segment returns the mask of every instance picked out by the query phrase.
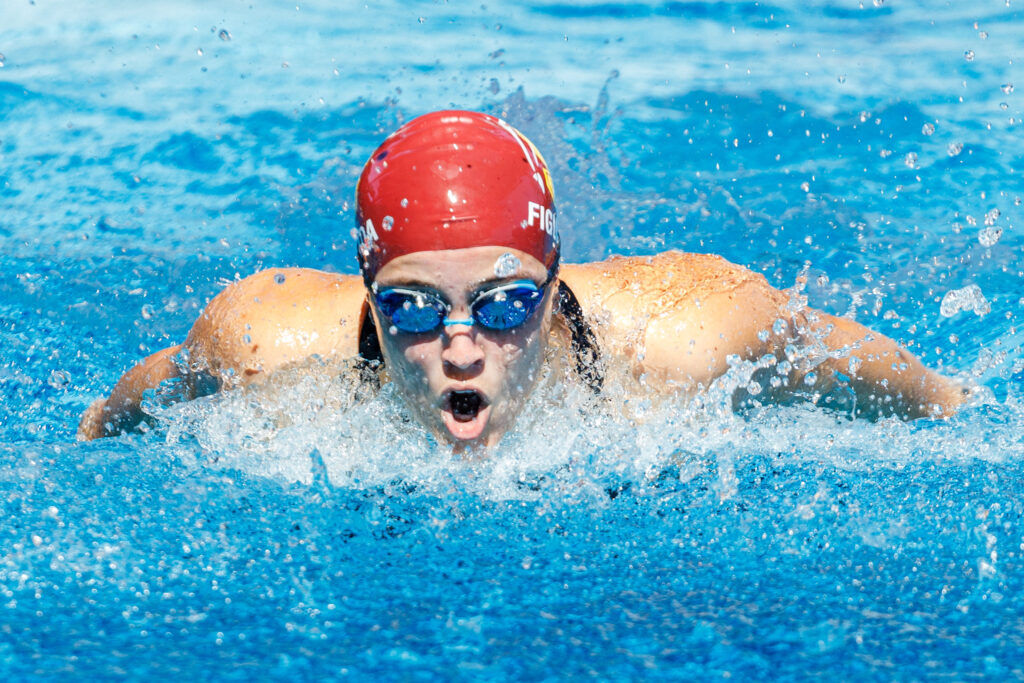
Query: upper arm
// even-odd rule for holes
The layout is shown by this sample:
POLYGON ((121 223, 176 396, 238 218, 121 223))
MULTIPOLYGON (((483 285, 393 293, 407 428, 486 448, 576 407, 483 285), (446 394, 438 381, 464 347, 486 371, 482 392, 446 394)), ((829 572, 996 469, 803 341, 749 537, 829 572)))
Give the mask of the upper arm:
POLYGON ((566 279, 589 313, 602 321, 611 350, 632 359, 634 374, 644 374, 649 386, 692 389, 705 387, 728 371, 731 357, 752 362, 773 353, 777 361, 752 375, 767 395, 777 400, 800 393, 826 393, 845 385, 855 394, 857 412, 870 415, 896 414, 912 418, 938 413, 948 416, 965 398, 963 386, 932 371, 894 341, 855 322, 791 304, 788 294, 771 287, 763 276, 714 256, 670 252, 653 257, 612 258, 602 263, 567 267, 566 279), (797 358, 786 358, 789 345, 796 345, 797 358), (793 368, 780 367, 782 361, 793 362, 793 368))
POLYGON ((114 435, 138 425, 142 417, 141 405, 145 391, 158 387, 162 382, 180 377, 179 369, 173 358, 182 350, 182 345, 176 345, 154 353, 127 371, 117 383, 108 398, 95 400, 81 417, 78 428, 78 439, 89 440, 114 435))
POLYGON ((915 356, 891 339, 850 320, 815 311, 815 320, 809 327, 811 333, 822 340, 831 354, 822 364, 813 389, 825 393, 845 384, 856 395, 858 411, 873 416, 896 414, 908 418, 951 415, 966 398, 968 391, 962 384, 950 378, 942 376, 923 365, 915 356))

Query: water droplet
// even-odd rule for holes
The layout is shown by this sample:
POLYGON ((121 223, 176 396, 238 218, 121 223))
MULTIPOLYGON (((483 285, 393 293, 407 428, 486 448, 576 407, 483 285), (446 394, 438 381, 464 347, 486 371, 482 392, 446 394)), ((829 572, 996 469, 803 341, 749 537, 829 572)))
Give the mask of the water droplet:
POLYGON ((153 318, 155 314, 154 307, 150 304, 146 303, 141 308, 141 314, 144 319, 148 320, 153 318))
POLYGON ((979 33, 979 37, 983 40, 985 40, 989 37, 989 33, 986 31, 980 31, 979 33))
POLYGON ((286 276, 282 273, 278 273, 274 275, 274 282, 277 284, 282 284, 286 281, 286 276))
POLYGON ((975 54, 973 50, 968 50, 964 52, 964 57, 966 61, 973 61, 975 57, 975 54))
POLYGON ((252 343, 252 339, 250 335, 249 334, 245 334, 242 338, 243 343, 248 345, 252 343))
POLYGON ((230 41, 232 36, 226 29, 221 29, 218 33, 218 37, 223 41, 230 41))
POLYGON ((496 277, 502 278, 509 277, 518 272, 522 265, 520 260, 512 253, 506 252, 497 259, 494 265, 494 272, 496 277))
POLYGON ((958 344, 959 340, 959 337, 955 334, 950 334, 949 337, 949 341, 953 344, 958 344))
POLYGON ((388 215, 383 218, 382 223, 382 228, 386 231, 391 231, 393 227, 394 223, 394 217, 388 215))
POLYGON ((928 136, 932 135, 935 131, 935 125, 929 122, 922 125, 922 134, 928 136))
POLYGON ((960 289, 948 291, 944 296, 940 305, 940 314, 944 317, 951 317, 962 311, 971 310, 981 317, 991 311, 991 306, 977 285, 972 284, 960 289))
POLYGON ((884 3, 884 0, 873 0, 873 5, 876 7, 882 7, 884 3))
POLYGON ((71 377, 67 371, 58 369, 51 372, 48 380, 48 384, 55 389, 62 389, 66 387, 69 383, 70 385, 71 377))
POLYGON ((981 246, 990 247, 998 242, 1003 232, 1002 228, 992 227, 985 227, 979 232, 978 239, 981 246))
POLYGON ((426 21, 425 17, 421 16, 419 17, 418 18, 418 23, 422 24, 426 21))
POLYGON ((204 53, 203 52, 202 48, 198 48, 197 51, 197 55, 199 56, 203 56, 204 53))
POLYGON ((962 152, 963 148, 963 143, 950 143, 947 148, 947 153, 950 157, 954 157, 958 155, 962 152))
POLYGON ((905 165, 910 168, 915 168, 917 164, 918 158, 917 153, 911 152, 906 155, 904 159, 905 165))
POLYGON ((409 202, 407 198, 403 198, 400 203, 400 204, 402 208, 406 208, 407 207, 409 202))
POLYGON ((1014 87, 1012 83, 1008 83, 1001 85, 1001 89, 1004 94, 1009 94, 1014 91, 1014 87))

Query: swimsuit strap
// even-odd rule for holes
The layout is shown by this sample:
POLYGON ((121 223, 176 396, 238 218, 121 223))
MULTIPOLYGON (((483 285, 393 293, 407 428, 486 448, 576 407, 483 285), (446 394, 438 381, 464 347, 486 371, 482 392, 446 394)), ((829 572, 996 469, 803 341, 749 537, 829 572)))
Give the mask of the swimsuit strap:
POLYGON ((596 336, 587 321, 576 296, 565 282, 559 280, 557 309, 567 324, 571 335, 571 346, 574 362, 574 368, 579 378, 597 394, 601 391, 604 377, 600 365, 600 350, 596 336))
POLYGON ((368 304, 363 303, 362 318, 359 332, 358 353, 361 367, 378 367, 383 365, 384 360, 377 332, 372 315, 368 309, 368 304))
MULTIPOLYGON (((587 322, 577 298, 567 284, 559 280, 557 306, 557 311, 564 319, 571 335, 571 348, 574 361, 574 369, 577 374, 595 393, 599 393, 602 387, 604 378, 600 366, 600 351, 596 336, 587 322)), ((362 317, 359 335, 359 357, 364 367, 380 367, 384 362, 377 331, 371 315, 367 309, 362 317)))

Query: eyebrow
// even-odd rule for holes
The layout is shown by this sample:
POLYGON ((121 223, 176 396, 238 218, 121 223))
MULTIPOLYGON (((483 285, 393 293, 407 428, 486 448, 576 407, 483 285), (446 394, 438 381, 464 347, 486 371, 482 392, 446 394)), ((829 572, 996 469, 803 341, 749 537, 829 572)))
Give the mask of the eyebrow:
MULTIPOLYGON (((533 278, 509 276, 505 277, 494 277, 480 280, 475 283, 471 283, 468 289, 468 298, 472 299, 491 288, 498 287, 522 280, 529 280, 533 283, 533 278)), ((416 277, 412 277, 380 286, 384 289, 391 288, 405 288, 426 290, 440 294, 441 293, 433 283, 426 282, 416 277)))

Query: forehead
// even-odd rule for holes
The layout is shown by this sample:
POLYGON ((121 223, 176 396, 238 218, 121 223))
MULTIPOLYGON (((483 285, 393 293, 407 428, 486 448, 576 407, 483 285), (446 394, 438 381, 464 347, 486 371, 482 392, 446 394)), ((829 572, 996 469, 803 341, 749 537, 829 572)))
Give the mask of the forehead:
POLYGON ((485 282, 515 279, 526 279, 543 280, 546 276, 546 270, 543 264, 533 256, 517 249, 501 246, 485 246, 459 249, 417 252, 398 257, 387 263, 377 274, 375 282, 380 285, 419 284, 441 289, 465 289, 485 282))

